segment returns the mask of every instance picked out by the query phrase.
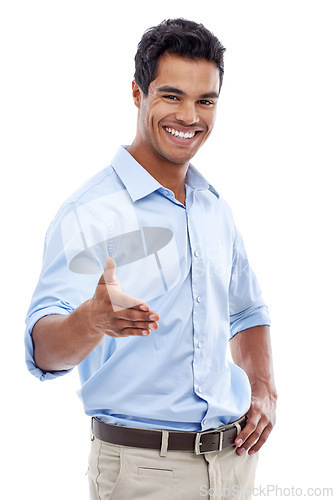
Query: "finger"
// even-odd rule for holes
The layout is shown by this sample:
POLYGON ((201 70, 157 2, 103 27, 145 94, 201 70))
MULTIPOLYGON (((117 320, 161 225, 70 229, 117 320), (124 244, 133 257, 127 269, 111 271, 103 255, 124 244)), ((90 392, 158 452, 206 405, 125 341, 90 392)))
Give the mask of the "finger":
POLYGON ((124 309, 118 313, 117 317, 122 320, 135 321, 133 322, 140 321, 145 321, 149 322, 154 321, 158 321, 160 318, 158 313, 151 311, 144 312, 136 307, 134 308, 124 309))
POLYGON ((134 308, 142 310, 149 311, 149 305, 141 299, 121 292, 118 290, 108 286, 107 289, 109 296, 114 311, 121 311, 127 309, 134 308))
POLYGON ((128 319, 124 320, 119 318, 115 324, 115 328, 120 331, 126 329, 126 328, 130 328, 157 330, 158 328, 158 323, 155 321, 144 321, 134 320, 132 321, 128 319))
POLYGON ((270 433, 272 430, 272 426, 268 425, 270 426, 266 427, 258 440, 249 450, 249 455, 251 455, 259 451, 259 450, 264 444, 268 438, 270 433))
POLYGON ((123 338, 121 337, 136 336, 146 336, 150 335, 150 329, 144 328, 145 329, 137 328, 125 328, 121 330, 115 330, 105 331, 106 334, 112 337, 123 338))
POLYGON ((235 440, 235 443, 236 447, 241 447, 252 433, 254 432, 257 426, 248 416, 248 421, 246 425, 242 431, 240 432, 235 440))
MULTIPOLYGON (((250 412, 247 416, 248 420, 246 425, 243 430, 239 433, 234 443, 236 447, 236 450, 237 454, 241 455, 248 449, 247 446, 247 441, 249 438, 255 431, 257 427, 258 420, 255 421, 252 417, 252 413, 250 412)), ((250 444, 254 444, 254 440, 253 442, 250 444)))
POLYGON ((264 429, 263 425, 259 424, 256 428, 248 437, 243 443, 241 447, 237 449, 237 454, 242 454, 255 444, 259 439, 264 429))
POLYGON ((147 328, 124 328, 121 332, 121 336, 149 336, 151 332, 151 330, 147 328))
POLYGON ((143 303, 143 301, 141 304, 133 306, 131 309, 134 310, 138 310, 148 312, 149 310, 149 305, 147 303, 143 303))

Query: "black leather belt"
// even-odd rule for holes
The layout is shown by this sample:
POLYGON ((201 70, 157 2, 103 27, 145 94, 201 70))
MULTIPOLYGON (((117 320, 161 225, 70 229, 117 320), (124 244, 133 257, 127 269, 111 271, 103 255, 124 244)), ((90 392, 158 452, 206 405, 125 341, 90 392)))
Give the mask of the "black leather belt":
MULTIPOLYGON (((194 451, 197 455, 215 451, 219 451, 226 447, 233 446, 239 431, 245 427, 248 418, 244 416, 234 422, 218 428, 200 432, 168 431, 168 444, 167 449, 177 451, 194 451)), ((93 417, 92 422, 92 435, 98 439, 112 444, 126 446, 152 449, 161 450, 163 431, 159 430, 127 427, 108 424, 93 417)))

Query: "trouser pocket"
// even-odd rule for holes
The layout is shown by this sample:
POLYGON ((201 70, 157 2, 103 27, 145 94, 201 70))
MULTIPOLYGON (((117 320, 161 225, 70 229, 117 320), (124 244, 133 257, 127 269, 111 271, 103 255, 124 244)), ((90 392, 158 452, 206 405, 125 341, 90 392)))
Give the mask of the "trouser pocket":
POLYGON ((111 499, 121 472, 121 448, 117 446, 107 444, 97 439, 93 439, 89 458, 88 475, 90 500, 109 500, 111 499))

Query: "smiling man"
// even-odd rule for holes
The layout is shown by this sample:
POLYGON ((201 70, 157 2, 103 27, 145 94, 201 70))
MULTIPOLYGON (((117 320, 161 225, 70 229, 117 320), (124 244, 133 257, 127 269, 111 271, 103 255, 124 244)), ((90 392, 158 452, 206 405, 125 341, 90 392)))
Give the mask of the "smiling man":
POLYGON ((276 392, 273 375, 268 314, 257 280, 249 264, 242 238, 235 225, 230 208, 215 189, 189 162, 208 138, 213 128, 222 84, 224 48, 217 38, 202 25, 182 19, 166 21, 148 30, 141 39, 135 59, 135 75, 132 88, 133 99, 138 111, 137 133, 131 146, 120 148, 109 166, 97 174, 62 205, 47 233, 41 275, 27 316, 26 359, 29 370, 42 381, 55 378, 78 366, 82 386, 80 392, 86 414, 92 417, 92 442, 88 473, 91 499, 154 500, 166 498, 192 500, 199 498, 248 498, 253 487, 259 450, 266 441, 275 421, 276 392), (229 345, 234 363, 227 359, 229 345))
POLYGON ((189 162, 211 133, 214 125, 216 113, 216 105, 219 97, 220 85, 220 70, 214 62, 203 59, 188 59, 175 54, 166 52, 157 61, 157 76, 150 84, 146 93, 135 80, 133 84, 133 96, 136 105, 139 109, 137 135, 128 152, 156 178, 169 183, 174 182, 177 192, 172 188, 177 199, 184 203, 185 199, 185 177, 189 162), (163 171, 166 175, 161 178, 163 171))

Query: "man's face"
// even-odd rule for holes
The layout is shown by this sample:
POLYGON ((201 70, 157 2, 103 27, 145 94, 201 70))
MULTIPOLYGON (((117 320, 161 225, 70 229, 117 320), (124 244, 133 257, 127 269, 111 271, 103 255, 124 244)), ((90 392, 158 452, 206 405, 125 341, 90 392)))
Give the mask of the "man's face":
POLYGON ((133 93, 135 102, 139 109, 139 116, 137 138, 141 147, 158 159, 164 159, 177 164, 187 163, 195 154, 211 133, 215 122, 217 102, 219 95, 219 71, 215 63, 204 60, 193 61, 176 55, 164 54, 159 61, 157 77, 150 84, 146 97, 134 81, 133 86, 133 93))

